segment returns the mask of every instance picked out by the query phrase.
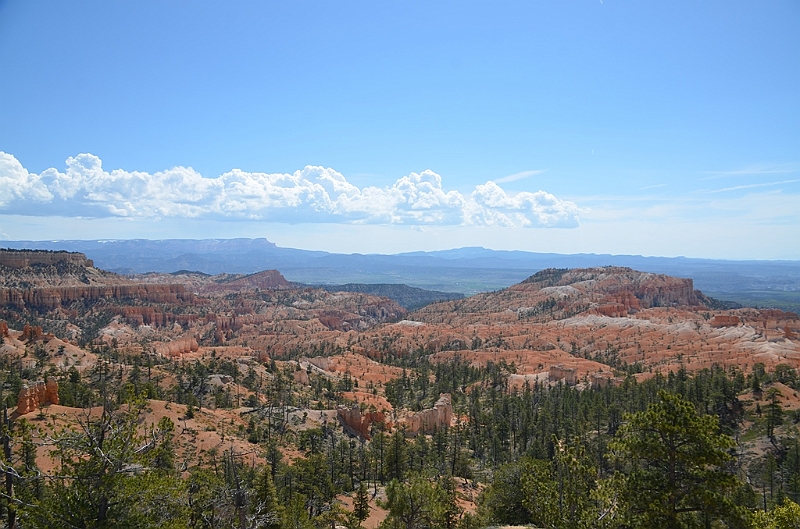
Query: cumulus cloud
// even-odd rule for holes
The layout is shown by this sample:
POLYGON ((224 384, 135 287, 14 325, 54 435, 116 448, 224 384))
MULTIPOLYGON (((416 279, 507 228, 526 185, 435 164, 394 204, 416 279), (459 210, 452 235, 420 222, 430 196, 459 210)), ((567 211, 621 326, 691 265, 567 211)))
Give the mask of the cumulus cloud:
POLYGON ((41 176, 28 172, 14 156, 0 152, 0 208, 4 208, 16 201, 49 202, 54 197, 42 180, 41 176))
POLYGON ((120 170, 106 171, 97 155, 83 154, 68 158, 63 171, 51 167, 38 175, 27 171, 13 155, 0 152, 0 213, 42 216, 52 215, 94 217, 241 219, 289 222, 335 222, 375 224, 505 226, 526 227, 577 227, 579 208, 575 203, 559 199, 545 191, 508 193, 492 180, 478 186, 468 195, 444 188, 441 176, 429 170, 404 176, 388 187, 369 186, 360 188, 352 184, 340 173, 330 168, 310 166, 290 174, 247 172, 235 169, 214 178, 206 178, 190 167, 177 167, 154 173, 120 170))

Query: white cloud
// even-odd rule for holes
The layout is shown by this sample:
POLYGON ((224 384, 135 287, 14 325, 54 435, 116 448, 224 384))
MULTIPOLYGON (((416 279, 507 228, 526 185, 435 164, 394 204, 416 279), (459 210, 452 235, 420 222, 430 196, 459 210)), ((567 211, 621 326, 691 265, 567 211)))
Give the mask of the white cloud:
POLYGON ((485 184, 477 186, 471 195, 471 200, 468 207, 470 223, 475 224, 513 226, 578 227, 578 220, 579 208, 575 203, 558 199, 553 195, 540 190, 534 193, 522 192, 512 195, 508 194, 494 182, 490 181, 485 184))
POLYGON ((34 202, 46 202, 52 199, 53 195, 44 184, 40 176, 28 172, 15 157, 0 151, 0 209, 17 200, 26 200, 34 202))
POLYGON ((707 193, 719 193, 739 190, 746 189, 758 188, 763 187, 770 187, 779 185, 790 184, 800 182, 797 178, 792 180, 787 180, 763 183, 751 184, 746 184, 729 187, 715 190, 707 191, 707 193))
MULTIPOLYGON (((33 216, 159 218, 232 219, 297 223, 320 222, 376 224, 503 226, 532 227, 578 227, 580 210, 575 203, 559 199, 544 191, 509 194, 492 181, 479 186, 468 196, 444 188, 441 176, 429 170, 404 176, 388 187, 356 187, 334 169, 310 166, 290 174, 253 173, 235 169, 214 178, 205 178, 190 167, 177 167, 154 173, 103 169, 101 159, 89 153, 67 158, 64 172, 51 167, 38 175, 27 171, 13 155, 0 152, 0 213, 33 216)), ((529 171, 500 180, 510 181, 533 175, 540 171, 529 171)))
POLYGON ((527 178, 544 173, 547 170, 530 170, 520 172, 496 179, 495 182, 498 183, 504 183, 511 182, 527 178))
POLYGON ((746 176, 770 175, 777 174, 789 174, 796 173, 800 170, 796 164, 782 164, 778 165, 753 165, 735 170, 719 171, 705 171, 705 173, 710 175, 702 179, 704 180, 724 178, 746 176))

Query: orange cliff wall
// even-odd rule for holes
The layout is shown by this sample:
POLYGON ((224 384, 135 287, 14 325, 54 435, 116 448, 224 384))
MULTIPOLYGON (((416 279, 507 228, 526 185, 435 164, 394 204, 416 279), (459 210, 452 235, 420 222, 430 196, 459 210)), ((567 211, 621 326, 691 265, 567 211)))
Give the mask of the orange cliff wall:
POLYGON ((452 422, 453 412, 450 394, 441 394, 439 398, 431 409, 426 409, 412 415, 405 420, 406 430, 406 435, 412 437, 421 434, 431 434, 440 429, 448 428, 452 422))
POLYGON ((34 265, 54 265, 61 262, 66 262, 80 266, 90 267, 94 266, 93 261, 87 258, 85 254, 77 252, 34 250, 16 250, 0 249, 0 265, 12 268, 22 268, 34 265))
POLYGON ((22 415, 34 411, 41 406, 47 403, 54 404, 59 404, 58 385, 54 379, 51 379, 46 383, 42 381, 31 382, 23 385, 18 396, 17 405, 17 414, 22 415))
MULTIPOLYGON (((127 323, 137 327, 141 325, 149 325, 157 327, 161 327, 177 323, 182 325, 191 323, 202 320, 206 322, 210 320, 206 317, 201 316, 197 314, 175 314, 171 312, 163 312, 158 307, 144 306, 121 306, 123 307, 113 307, 112 312, 117 315, 121 315, 127 323)), ((200 297, 195 303, 203 301, 200 297)))
POLYGON ((131 285, 117 285, 74 287, 57 287, 22 289, 14 288, 0 289, 0 306, 7 305, 23 308, 27 306, 49 310, 55 309, 66 303, 83 300, 116 299, 134 299, 157 303, 172 303, 185 302, 192 303, 196 300, 194 294, 186 290, 185 285, 179 284, 135 284, 131 285))
POLYGON ((367 440, 371 438, 370 430, 373 423, 386 424, 386 418, 384 413, 378 411, 362 413, 358 405, 356 405, 350 408, 340 406, 337 410, 337 416, 344 426, 360 437, 367 440))
POLYGON ((155 345, 155 350, 157 354, 170 357, 177 357, 191 352, 195 352, 199 350, 199 346, 195 338, 192 337, 188 338, 182 338, 169 342, 160 343, 155 345))

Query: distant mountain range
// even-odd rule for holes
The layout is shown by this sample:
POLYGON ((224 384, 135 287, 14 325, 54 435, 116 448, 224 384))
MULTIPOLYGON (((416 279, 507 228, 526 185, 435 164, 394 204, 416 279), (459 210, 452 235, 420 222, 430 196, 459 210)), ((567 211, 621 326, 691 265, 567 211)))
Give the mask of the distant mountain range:
POLYGON ((4 241, 8 248, 79 251, 86 254, 100 268, 126 274, 188 270, 209 273, 251 273, 268 269, 277 269, 290 281, 321 285, 364 284, 402 284, 423 289, 459 293, 467 295, 504 288, 516 283, 545 268, 580 268, 611 265, 629 267, 637 270, 692 278, 696 288, 713 297, 753 306, 770 306, 791 310, 800 310, 800 261, 740 261, 685 258, 646 257, 632 255, 539 253, 519 251, 498 251, 477 247, 428 252, 413 252, 390 255, 374 254, 340 254, 279 247, 265 239, 90 240, 36 241, 4 241))

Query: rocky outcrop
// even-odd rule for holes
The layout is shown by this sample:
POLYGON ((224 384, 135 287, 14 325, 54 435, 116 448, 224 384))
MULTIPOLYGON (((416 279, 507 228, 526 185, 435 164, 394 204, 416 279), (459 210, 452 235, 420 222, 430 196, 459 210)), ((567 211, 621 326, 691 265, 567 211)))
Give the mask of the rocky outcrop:
POLYGON ((54 379, 51 379, 46 382, 40 380, 23 385, 18 396, 17 405, 17 414, 22 415, 34 411, 41 406, 45 404, 59 404, 58 385, 54 379))
POLYGON ((614 376, 613 372, 607 371, 603 371, 589 374, 589 383, 593 389, 599 389, 611 386, 617 386, 624 382, 622 378, 614 376))
POLYGON ((175 357, 192 352, 195 352, 199 350, 199 346, 195 338, 182 338, 169 342, 158 344, 155 347, 156 354, 169 357, 175 357))
POLYGON ((306 386, 310 385, 310 381, 307 371, 300 369, 302 370, 297 370, 293 371, 293 377, 294 381, 298 383, 306 386))
POLYGON ((451 424, 453 413, 450 394, 441 394, 439 398, 431 409, 423 410, 408 417, 404 422, 406 429, 406 435, 412 437, 421 434, 432 434, 438 430, 448 428, 451 424))
POLYGON ((374 411, 368 411, 362 413, 359 404, 349 408, 340 406, 337 410, 337 417, 345 428, 355 435, 367 440, 371 439, 371 428, 374 423, 385 424, 386 418, 384 412, 374 411))
POLYGON ((123 307, 115 307, 112 312, 124 318, 125 322, 136 327, 143 325, 148 325, 156 327, 164 327, 176 323, 183 325, 191 323, 199 320, 210 321, 207 317, 204 318, 196 314, 176 314, 169 312, 162 312, 157 307, 135 306, 127 306, 123 307))
POLYGON ((196 300, 194 294, 186 290, 185 286, 181 284, 130 284, 126 285, 108 285, 102 286, 96 285, 81 287, 59 287, 22 289, 14 288, 0 289, 0 306, 14 306, 18 308, 33 307, 46 310, 51 310, 75 301, 88 300, 113 299, 117 300, 134 299, 140 301, 156 303, 176 303, 183 302, 192 303, 196 300))
POLYGON ((32 326, 26 323, 21 334, 19 339, 24 342, 31 342, 39 340, 42 340, 44 336, 42 328, 38 326, 32 326))
POLYGON ((277 290, 285 290, 294 288, 292 284, 286 280, 278 270, 268 270, 233 279, 225 279, 204 285, 202 292, 238 291, 248 289, 277 290))
POLYGON ((352 330, 359 330, 362 326, 366 327, 366 324, 359 315, 354 314, 341 311, 330 310, 320 312, 318 318, 321 324, 331 330, 345 331, 352 330))
POLYGON ((715 327, 738 326, 741 322, 741 317, 734 315, 715 315, 711 322, 711 326, 715 327))
POLYGON ((207 323, 215 323, 218 330, 226 331, 230 330, 234 331, 238 331, 246 325, 259 325, 273 320, 269 315, 261 314, 246 314, 229 316, 210 313, 203 319, 207 323))
POLYGON ((336 361, 329 357, 315 357, 307 359, 307 362, 321 370, 333 372, 335 369, 336 361))
POLYGON ((23 330, 19 338, 23 342, 32 343, 42 341, 48 342, 56 337, 51 333, 44 333, 41 327, 37 326, 33 326, 26 324, 23 328, 23 330))
POLYGON ((632 289, 628 288, 623 288, 607 295, 602 298, 597 306, 593 307, 588 313, 595 314, 611 317, 624 317, 630 314, 637 312, 642 309, 642 304, 632 289))
POLYGON ((576 368, 568 367, 561 365, 554 365, 549 367, 548 376, 550 381, 563 381, 567 384, 574 385, 578 383, 578 371, 576 368))
POLYGON ((586 293, 596 292, 602 294, 601 304, 614 304, 636 309, 643 308, 675 306, 695 306, 702 305, 701 299, 697 296, 691 279, 671 277, 666 275, 641 272, 625 267, 598 267, 594 268, 568 270, 554 269, 543 270, 525 280, 521 285, 531 285, 542 289, 550 287, 572 285, 586 293))
POLYGON ((351 283, 342 285, 322 285, 318 287, 330 292, 358 292, 391 299, 407 310, 414 310, 435 302, 451 300, 463 299, 464 295, 460 293, 427 290, 400 284, 366 284, 351 283))
POLYGON ((396 302, 387 298, 381 298, 370 303, 365 303, 360 307, 358 312, 361 316, 365 316, 371 319, 379 321, 396 320, 405 316, 408 312, 396 302))
POLYGON ((78 266, 89 267, 94 267, 93 261, 87 258, 85 254, 77 252, 37 250, 22 250, 0 249, 0 265, 12 268, 23 268, 35 265, 44 265, 48 266, 57 264, 63 262, 78 266))

